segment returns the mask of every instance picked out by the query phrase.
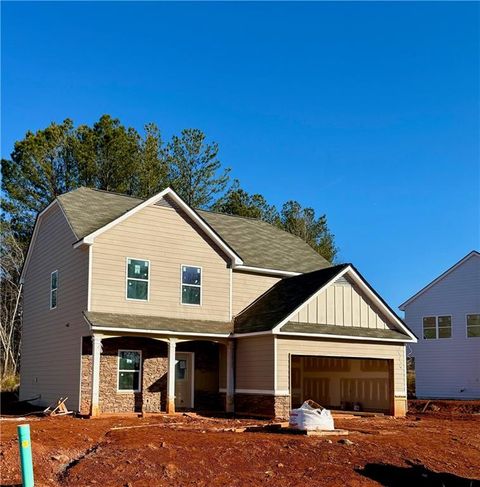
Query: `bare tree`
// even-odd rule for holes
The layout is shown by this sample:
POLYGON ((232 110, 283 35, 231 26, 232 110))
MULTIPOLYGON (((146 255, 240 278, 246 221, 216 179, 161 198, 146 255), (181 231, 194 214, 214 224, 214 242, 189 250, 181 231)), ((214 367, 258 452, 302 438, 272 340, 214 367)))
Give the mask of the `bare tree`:
POLYGON ((16 239, 8 224, 2 222, 2 236, 0 260, 1 298, 0 333, 0 340, 1 376, 4 378, 9 375, 15 375, 18 371, 19 367, 21 314, 22 310, 21 303, 22 285, 20 283, 20 276, 24 258, 24 253, 22 248, 16 239))

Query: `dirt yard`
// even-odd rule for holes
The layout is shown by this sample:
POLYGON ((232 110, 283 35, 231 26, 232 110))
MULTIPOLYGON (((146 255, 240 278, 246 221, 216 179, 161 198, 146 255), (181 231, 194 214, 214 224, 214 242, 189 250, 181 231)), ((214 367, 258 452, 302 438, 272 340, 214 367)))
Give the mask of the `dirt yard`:
POLYGON ((424 403, 412 403, 413 412, 406 419, 378 418, 335 418, 336 427, 349 430, 348 437, 308 437, 291 434, 256 432, 236 432, 224 430, 259 423, 253 420, 230 420, 179 415, 175 416, 156 415, 147 418, 125 417, 90 419, 28 417, 22 421, 2 418, 0 450, 1 485, 18 485, 20 481, 16 425, 27 422, 31 424, 35 478, 37 486, 189 486, 248 486, 257 485, 284 486, 426 486, 480 486, 480 407, 464 412, 461 407, 441 408, 433 404, 422 414, 424 403))

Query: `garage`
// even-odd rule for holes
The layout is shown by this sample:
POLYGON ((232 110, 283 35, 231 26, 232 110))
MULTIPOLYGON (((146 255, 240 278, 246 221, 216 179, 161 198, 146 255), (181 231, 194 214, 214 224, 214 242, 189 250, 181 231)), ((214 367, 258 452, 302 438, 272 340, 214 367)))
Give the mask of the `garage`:
POLYGON ((333 410, 338 410, 391 413, 393 406, 392 402, 393 394, 393 360, 379 359, 318 356, 291 355, 290 367, 291 393, 292 408, 298 407, 306 400, 311 399, 323 406, 333 410))

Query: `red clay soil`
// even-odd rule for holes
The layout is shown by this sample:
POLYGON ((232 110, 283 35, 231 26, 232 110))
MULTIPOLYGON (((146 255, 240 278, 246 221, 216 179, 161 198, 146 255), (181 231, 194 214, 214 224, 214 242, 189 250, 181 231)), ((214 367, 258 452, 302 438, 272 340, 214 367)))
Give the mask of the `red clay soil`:
POLYGON ((27 422, 31 424, 35 478, 37 486, 188 486, 249 486, 253 485, 288 486, 360 486, 381 485, 414 487, 419 486, 480 486, 480 414, 450 413, 430 413, 410 415, 405 419, 381 418, 335 418, 336 427, 351 431, 349 436, 324 438, 274 433, 237 433, 223 430, 260 422, 249 420, 228 420, 161 415, 144 418, 121 418, 77 419, 68 417, 56 418, 28 418, 22 421, 2 420, 0 445, 1 485, 18 485, 20 481, 16 425, 27 422), (111 429, 125 426, 136 426, 128 429, 111 429), (342 438, 350 440, 352 444, 342 443, 342 438))

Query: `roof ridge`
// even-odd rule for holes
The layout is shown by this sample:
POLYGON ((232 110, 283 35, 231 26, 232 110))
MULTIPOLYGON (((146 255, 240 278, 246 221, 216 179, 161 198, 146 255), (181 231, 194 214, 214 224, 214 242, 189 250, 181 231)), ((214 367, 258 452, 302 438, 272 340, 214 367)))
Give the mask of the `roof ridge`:
POLYGON ((229 217, 240 218, 248 220, 257 221, 268 224, 274 226, 276 226, 271 223, 266 221, 261 219, 262 218, 243 216, 245 215, 239 215, 212 210, 210 210, 199 208, 195 208, 195 211, 199 211, 209 213, 216 214, 229 217))

